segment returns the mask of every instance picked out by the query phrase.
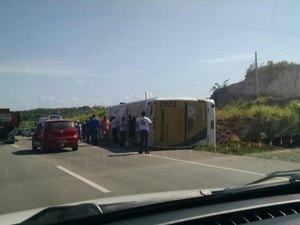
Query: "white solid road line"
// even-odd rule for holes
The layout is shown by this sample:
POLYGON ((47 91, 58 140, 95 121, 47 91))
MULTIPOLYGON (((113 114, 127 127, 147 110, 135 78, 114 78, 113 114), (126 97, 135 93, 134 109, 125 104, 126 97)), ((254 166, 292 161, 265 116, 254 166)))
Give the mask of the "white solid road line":
POLYGON ((18 146, 14 144, 11 145, 14 146, 16 148, 18 148, 18 146))
POLYGON ((55 166, 59 169, 80 180, 85 183, 89 185, 102 192, 106 193, 110 193, 111 191, 91 181, 71 171, 61 166, 55 166))
POLYGON ((215 165, 207 164, 191 161, 184 160, 173 158, 162 156, 155 155, 151 154, 146 154, 143 156, 154 157, 169 160, 181 162, 192 164, 204 166, 219 169, 233 171, 238 172, 245 173, 249 174, 254 175, 265 177, 266 175, 266 174, 250 171, 237 169, 226 167, 219 166, 215 165))

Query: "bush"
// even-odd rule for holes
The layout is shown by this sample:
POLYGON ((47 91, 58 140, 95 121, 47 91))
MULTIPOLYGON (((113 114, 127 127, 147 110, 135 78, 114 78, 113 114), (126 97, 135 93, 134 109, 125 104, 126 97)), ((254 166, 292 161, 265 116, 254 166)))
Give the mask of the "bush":
POLYGON ((300 135, 300 100, 293 100, 284 105, 280 104, 268 104, 266 99, 258 99, 251 102, 242 101, 234 102, 223 107, 224 108, 217 109, 217 126, 219 122, 224 126, 217 129, 217 133, 226 130, 226 132, 230 131, 231 136, 237 135, 243 141, 257 141, 261 140, 261 135, 262 133, 270 140, 280 137, 300 135))

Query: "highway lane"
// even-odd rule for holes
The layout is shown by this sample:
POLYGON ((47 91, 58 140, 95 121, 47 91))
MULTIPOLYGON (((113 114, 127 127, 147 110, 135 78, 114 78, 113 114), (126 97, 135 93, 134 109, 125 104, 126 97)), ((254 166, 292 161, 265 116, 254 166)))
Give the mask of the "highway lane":
POLYGON ((299 169, 299 165, 295 163, 276 161, 247 157, 217 154, 207 152, 187 150, 153 151, 148 155, 140 155, 134 150, 129 148, 121 149, 116 146, 105 148, 81 144, 78 151, 74 152, 70 150, 59 151, 42 154, 31 150, 31 141, 25 138, 21 138, 15 145, 5 145, 0 147, 0 202, 0 214, 36 208, 100 198, 134 194, 204 188, 212 188, 244 185, 262 178, 266 175, 275 171, 299 169))

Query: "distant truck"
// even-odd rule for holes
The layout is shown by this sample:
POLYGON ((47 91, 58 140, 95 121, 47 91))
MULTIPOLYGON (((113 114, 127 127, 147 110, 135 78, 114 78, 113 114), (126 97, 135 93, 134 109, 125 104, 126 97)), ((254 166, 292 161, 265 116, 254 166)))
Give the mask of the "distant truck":
POLYGON ((11 109, 5 108, 0 108, 0 143, 6 143, 4 144, 10 143, 14 143, 15 141, 15 136, 16 128, 19 127, 20 121, 20 117, 19 112, 13 112, 9 110, 11 109))

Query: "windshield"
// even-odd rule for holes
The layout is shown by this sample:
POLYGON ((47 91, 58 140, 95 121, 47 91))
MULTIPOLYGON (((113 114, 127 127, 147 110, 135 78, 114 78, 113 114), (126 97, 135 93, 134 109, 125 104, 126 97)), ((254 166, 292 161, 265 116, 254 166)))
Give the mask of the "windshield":
POLYGON ((34 209, 81 202, 92 202, 96 199, 162 192, 238 187, 261 181, 288 179, 288 175, 300 172, 300 40, 299 1, 256 0, 232 1, 222 0, 208 1, 204 0, 146 1, 125 0, 105 1, 84 0, 34 1, 1 0, 0 5, 0 127, 0 215, 34 209), (47 131, 46 127, 57 130, 47 131))

